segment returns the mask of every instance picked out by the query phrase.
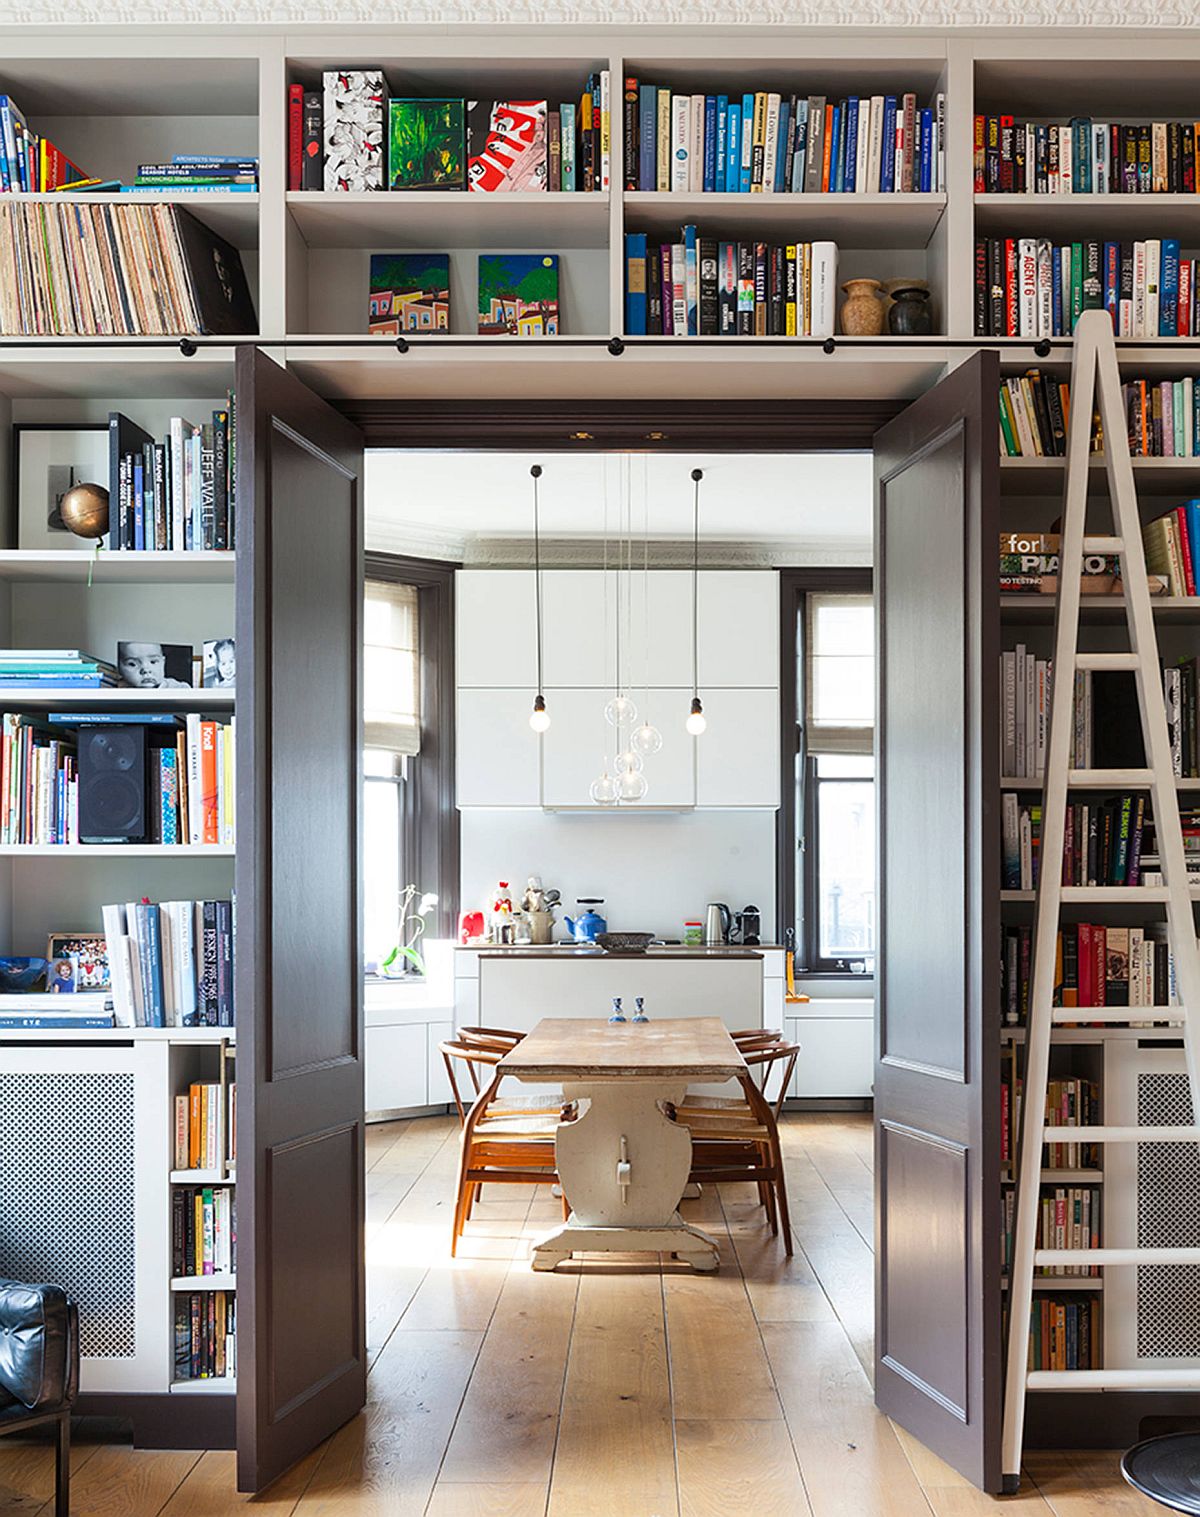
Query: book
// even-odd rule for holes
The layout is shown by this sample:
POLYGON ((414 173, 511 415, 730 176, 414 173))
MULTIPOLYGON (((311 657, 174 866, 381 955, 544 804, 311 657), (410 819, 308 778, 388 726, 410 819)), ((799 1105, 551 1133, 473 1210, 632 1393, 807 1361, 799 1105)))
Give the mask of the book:
POLYGON ((372 335, 391 335, 448 332, 450 328, 450 284, 449 255, 445 253, 379 253, 370 255, 369 274, 368 329, 372 335))
POLYGON ((392 152, 388 113, 388 87, 382 70, 328 70, 323 73, 322 129, 323 133, 323 186, 326 191, 355 192, 382 190, 392 183, 390 174, 385 178, 392 152))
POLYGON ((306 90, 303 94, 301 132, 301 171, 300 188, 305 191, 318 191, 324 189, 324 92, 315 90, 306 90))
MULTIPOLYGON (((466 104, 467 159, 466 186, 473 193, 538 192, 546 190, 548 174, 547 131, 547 102, 543 100, 508 100, 490 101, 468 100, 466 104)), ((393 116, 409 102, 394 101, 392 107, 393 116)), ((398 187, 393 176, 392 188, 398 187)))
POLYGON ((559 271, 557 254, 481 254, 478 261, 478 330, 481 335, 549 336, 559 332, 559 271))
MULTIPOLYGON (((405 98, 390 99, 387 111, 387 187, 392 190, 449 191, 466 189, 466 102, 460 98, 405 98)), ((537 154, 545 174, 545 109, 542 101, 537 154)), ((493 187, 503 168, 495 158, 480 170, 493 187)), ((486 146, 486 135, 477 143, 481 150, 486 146)), ((511 147, 505 156, 510 165, 513 157, 511 147)))

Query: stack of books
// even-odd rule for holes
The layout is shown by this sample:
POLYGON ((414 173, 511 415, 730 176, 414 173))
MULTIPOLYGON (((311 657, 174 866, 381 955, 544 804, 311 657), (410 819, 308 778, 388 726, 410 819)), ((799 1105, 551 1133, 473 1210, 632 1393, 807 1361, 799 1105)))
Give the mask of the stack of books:
POLYGON ((1030 1335, 1027 1370, 1071 1371, 1096 1368, 1102 1365, 1101 1330, 1101 1304, 1093 1294, 1083 1298, 1067 1295, 1060 1297, 1040 1293, 1032 1302, 1030 1335))
POLYGON ((175 1279, 236 1273, 236 1204, 234 1188, 227 1186, 180 1186, 172 1192, 172 1275, 175 1279))
MULTIPOLYGON (((1043 1186, 1040 1195, 1036 1247, 1041 1250, 1100 1247, 1101 1190, 1094 1186, 1043 1186)), ((1005 1274, 1011 1270, 1015 1228, 1016 1188, 1007 1188, 1004 1194, 1004 1237, 1002 1257, 1005 1274)), ((1039 1267, 1035 1272, 1036 1278, 1059 1277, 1090 1277, 1099 1275, 1101 1269, 1096 1265, 1053 1265, 1039 1267)))
POLYGON ((1007 115, 976 115, 974 119, 974 188, 977 193, 1106 194, 1193 193, 1197 190, 1197 155, 1200 150, 1200 121, 1162 121, 1138 124, 1096 122, 1087 117, 1074 117, 1068 122, 1026 121, 1007 115))
POLYGON ((1143 525, 1142 540, 1148 570, 1166 579, 1169 593, 1174 596, 1193 597, 1197 595, 1197 584, 1200 577, 1200 499, 1191 499, 1171 508, 1143 525))
MULTIPOLYGON (((1177 379, 1140 378, 1126 381, 1122 386, 1130 451, 1134 457, 1200 457, 1200 386, 1192 375, 1177 379)), ((1066 453, 1066 424, 1069 413, 1069 385, 1066 380, 1031 369, 1024 375, 1003 380, 1000 395, 1001 443, 1003 455, 1061 457, 1066 453)), ((1103 437, 1098 415, 1093 416, 1091 451, 1103 452, 1103 437)))
POLYGON ((624 185, 627 190, 703 193, 874 193, 943 191, 945 187, 945 96, 938 93, 932 106, 918 109, 916 94, 850 97, 833 104, 823 96, 804 97, 768 91, 748 92, 742 95, 673 93, 669 87, 626 77, 624 100, 624 185))
POLYGON ((114 1011, 118 1025, 155 1027, 233 1026, 235 1022, 233 967, 233 904, 231 900, 152 902, 146 900, 102 907, 102 911, 112 982, 114 1011))
POLYGON ((33 193, 76 188, 94 182, 49 140, 30 129, 22 112, 10 96, 0 93, 0 193, 33 193))
POLYGON ((236 1375, 236 1295, 231 1291, 180 1292, 174 1295, 174 1376, 177 1381, 220 1379, 232 1380, 236 1375))
POLYGON ((193 1082, 186 1092, 175 1096, 174 1169, 217 1171, 236 1162, 236 1085, 231 1081, 226 1087, 216 1082, 193 1082))
MULTIPOLYGON (((1086 1008, 1116 1006, 1131 1008, 1132 1025, 1150 1025, 1133 1012, 1177 1004, 1174 964, 1167 937, 1166 923, 1161 921, 1136 927, 1080 922, 1065 925, 1057 934, 1054 1005, 1082 1010, 1078 1025, 1087 1025, 1086 1008)), ((1010 1026, 1027 1026, 1032 963, 1032 925, 1005 927, 1002 967, 1002 1003, 1004 1022, 1010 1026)), ((1092 834, 1096 831, 1096 814, 1092 812, 1092 834)))
POLYGON ((15 1030, 59 1029, 72 1030, 109 1029, 115 1024, 112 997, 107 991, 85 992, 78 991, 63 995, 42 991, 0 995, 0 1028, 15 1030))
POLYGON ((182 417, 172 417, 165 436, 157 440, 118 411, 109 414, 110 469, 109 531, 105 543, 110 552, 227 551, 236 548, 236 413, 233 392, 228 392, 226 407, 212 411, 210 420, 197 425, 182 417))
POLYGON ((196 155, 176 155, 168 162, 138 164, 136 177, 132 185, 118 185, 120 192, 127 194, 203 194, 258 191, 258 157, 196 155))
POLYGON ((118 684, 117 669, 112 665, 80 649, 10 649, 0 649, 0 689, 35 689, 47 691, 59 689, 97 689, 118 684))
POLYGON ((703 336, 832 336, 835 324, 838 249, 834 242, 771 244, 764 242, 725 242, 701 236, 694 225, 686 225, 678 242, 653 244, 644 233, 626 233, 626 332, 632 335, 703 336))

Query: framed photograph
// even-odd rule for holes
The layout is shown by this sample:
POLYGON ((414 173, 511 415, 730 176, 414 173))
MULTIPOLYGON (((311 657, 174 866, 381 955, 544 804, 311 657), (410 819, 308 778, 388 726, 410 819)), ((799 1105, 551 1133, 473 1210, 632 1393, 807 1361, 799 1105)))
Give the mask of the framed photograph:
POLYGON ((117 648, 117 665, 121 685, 130 689, 193 688, 193 650, 191 645, 172 645, 155 641, 118 641, 117 648))
POLYGON ((47 977, 48 988, 53 989, 62 961, 73 961, 75 970, 73 988, 80 991, 97 991, 111 988, 106 939, 103 934, 64 931, 50 933, 46 957, 51 962, 47 977))
POLYGON ((202 687, 208 689, 234 689, 236 667, 234 638, 224 638, 213 640, 206 640, 203 644, 202 687))
POLYGON ((96 542, 72 534, 62 522, 60 508, 62 497, 74 484, 93 483, 108 487, 109 444, 107 423, 73 425, 16 423, 13 427, 13 485, 17 508, 18 548, 25 550, 51 550, 93 554, 96 542))

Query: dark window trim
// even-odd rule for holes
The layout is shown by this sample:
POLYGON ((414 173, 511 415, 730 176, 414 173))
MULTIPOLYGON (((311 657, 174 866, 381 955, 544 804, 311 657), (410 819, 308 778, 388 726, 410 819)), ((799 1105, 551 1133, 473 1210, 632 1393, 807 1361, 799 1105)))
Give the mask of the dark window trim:
POLYGON ((439 903, 430 926, 430 936, 455 937, 458 919, 460 836, 455 791, 454 576, 458 565, 434 560, 368 551, 365 556, 365 578, 415 585, 418 591, 422 723, 421 752, 414 766, 414 784, 401 787, 406 837, 412 840, 406 851, 420 888, 437 890, 439 903))
MULTIPOLYGON (((777 906, 780 940, 797 923, 795 852, 798 834, 795 777, 800 719, 797 626, 808 593, 873 593, 873 571, 868 567, 784 569, 780 571, 780 744, 781 804, 777 816, 777 906)), ((807 912, 804 924, 805 941, 796 941, 797 965, 823 978, 836 977, 838 972, 822 966, 816 956, 812 912, 807 912)), ((806 890, 811 901, 814 865, 811 849, 805 861, 806 890)), ((846 973, 848 980, 870 978, 846 973)), ((806 799, 812 787, 805 785, 806 799)))

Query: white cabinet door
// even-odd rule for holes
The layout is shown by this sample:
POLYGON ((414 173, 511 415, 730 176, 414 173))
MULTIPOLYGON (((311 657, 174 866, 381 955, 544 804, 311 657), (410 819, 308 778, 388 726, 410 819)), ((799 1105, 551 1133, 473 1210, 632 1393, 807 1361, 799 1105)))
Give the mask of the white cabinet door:
MULTIPOLYGON (((606 762, 613 773, 615 732, 603 719, 603 690, 547 689, 546 698, 552 724, 543 737, 543 803, 547 806, 591 806, 590 787, 606 762)), ((693 805, 695 797, 693 742, 684 729, 688 692, 652 690, 648 705, 642 691, 634 692, 640 711, 642 706, 663 735, 663 749, 643 761, 648 787, 644 805, 650 807, 693 805)))
POLYGON ((779 804, 779 694, 777 689, 709 689, 700 685, 707 722, 706 732, 696 739, 697 805, 710 808, 737 807, 776 808, 779 804))
POLYGON ((460 570, 455 577, 457 686, 462 687, 482 687, 536 685, 535 588, 532 570, 460 570))
POLYGON ((457 802, 460 807, 534 807, 540 804, 540 739, 528 724, 535 692, 534 687, 499 689, 463 689, 458 692, 456 733, 457 761, 456 776, 457 802))
POLYGON ((647 577, 635 571, 628 581, 622 580, 621 599, 623 608, 628 595, 628 614, 622 626, 623 645, 627 645, 629 655, 624 659, 628 683, 637 687, 684 687, 692 684, 692 602, 691 575, 689 571, 652 570, 647 577))
POLYGON ((614 682, 617 587, 614 574, 606 576, 602 570, 555 570, 543 572, 543 635, 544 685, 548 687, 587 687, 598 691, 614 682))
POLYGON ((699 618, 699 678, 702 691, 707 687, 778 687, 780 674, 779 577, 775 570, 733 570, 725 571, 703 571, 699 576, 698 598, 699 618))
POLYGON ((793 1091, 796 1097, 864 1097, 872 1094, 874 1055, 874 1021, 866 1018, 802 1018, 795 1023, 794 1039, 801 1045, 793 1091))
POLYGON ((427 1104, 434 1105, 452 1102, 453 1097, 440 1044, 453 1036, 453 1027, 450 1022, 429 1024, 427 1028, 427 1104))
POLYGON ((371 1027, 366 1028, 365 1081, 365 1107, 368 1112, 379 1112, 412 1107, 421 1107, 427 1104, 426 1025, 371 1027))

